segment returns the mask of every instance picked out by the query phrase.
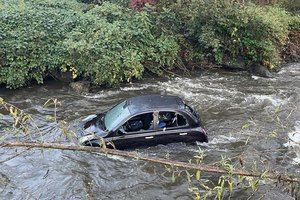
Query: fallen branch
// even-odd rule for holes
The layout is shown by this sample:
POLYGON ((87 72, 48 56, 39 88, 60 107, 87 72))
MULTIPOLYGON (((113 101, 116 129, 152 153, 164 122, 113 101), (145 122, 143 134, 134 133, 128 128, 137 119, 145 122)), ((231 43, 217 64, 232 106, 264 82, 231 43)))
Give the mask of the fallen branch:
POLYGON ((160 164, 165 165, 182 168, 192 170, 199 170, 205 172, 224 174, 230 173, 233 175, 237 175, 253 177, 258 177, 271 179, 279 181, 283 181, 294 182, 300 183, 300 177, 294 177, 283 175, 271 173, 263 173, 251 172, 243 170, 235 169, 229 172, 226 170, 219 167, 210 166, 208 165, 187 163, 178 161, 173 161, 165 159, 151 157, 140 155, 134 152, 122 151, 114 149, 100 148, 95 147, 79 146, 66 145, 55 143, 42 143, 20 142, 9 142, 0 144, 0 148, 11 147, 21 147, 40 148, 57 149, 62 150, 81 151, 93 153, 100 153, 120 156, 132 158, 140 160, 147 161, 160 164))

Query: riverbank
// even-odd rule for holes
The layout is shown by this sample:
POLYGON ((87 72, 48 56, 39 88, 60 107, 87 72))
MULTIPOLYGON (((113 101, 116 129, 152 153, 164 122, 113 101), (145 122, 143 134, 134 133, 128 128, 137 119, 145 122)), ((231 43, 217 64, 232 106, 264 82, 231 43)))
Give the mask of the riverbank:
POLYGON ((178 70, 192 72, 199 66, 208 66, 215 65, 248 70, 252 71, 253 66, 272 71, 284 61, 295 61, 299 59, 300 31, 300 17, 286 10, 278 5, 264 6, 248 3, 231 3, 227 1, 183 1, 174 2, 164 1, 106 1, 98 5, 89 1, 85 3, 80 3, 75 0, 68 1, 64 0, 44 1, 40 0, 14 1, 1 1, 0 12, 0 22, 1 26, 0 35, 0 83, 8 88, 17 88, 36 83, 42 84, 45 78, 65 76, 70 81, 85 80, 96 86, 115 86, 121 83, 143 78, 146 70, 158 76, 178 70))

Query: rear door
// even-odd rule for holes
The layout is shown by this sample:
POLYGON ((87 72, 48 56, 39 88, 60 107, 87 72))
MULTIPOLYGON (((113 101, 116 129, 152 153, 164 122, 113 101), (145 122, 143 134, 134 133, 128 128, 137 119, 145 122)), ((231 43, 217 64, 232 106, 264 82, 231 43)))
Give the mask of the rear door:
POLYGON ((166 144, 171 142, 175 142, 188 141, 186 140, 189 136, 190 130, 190 126, 186 117, 182 114, 178 112, 170 111, 160 111, 159 113, 158 111, 157 131, 155 137, 157 143, 166 144))

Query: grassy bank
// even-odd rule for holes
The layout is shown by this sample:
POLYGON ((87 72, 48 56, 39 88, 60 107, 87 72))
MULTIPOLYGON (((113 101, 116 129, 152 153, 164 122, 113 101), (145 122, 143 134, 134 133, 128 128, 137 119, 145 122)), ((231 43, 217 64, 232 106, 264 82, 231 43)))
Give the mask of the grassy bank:
POLYGON ((300 17, 286 10, 287 6, 271 5, 260 5, 249 3, 230 3, 230 1, 220 1, 188 0, 176 1, 168 0, 164 1, 140 0, 129 1, 125 0, 116 0, 106 1, 97 5, 93 1, 59 0, 20 0, 0 0, 0 83, 9 88, 17 88, 32 82, 42 83, 45 77, 58 72, 72 72, 74 78, 83 78, 89 80, 96 85, 104 85, 113 86, 125 81, 142 78, 143 73, 146 69, 158 75, 168 70, 209 63, 218 64, 233 64, 238 63, 246 68, 252 64, 262 64, 270 68, 278 66, 282 60, 292 60, 299 55, 299 47, 300 17), (143 2, 148 2, 152 5, 144 6, 143 2))

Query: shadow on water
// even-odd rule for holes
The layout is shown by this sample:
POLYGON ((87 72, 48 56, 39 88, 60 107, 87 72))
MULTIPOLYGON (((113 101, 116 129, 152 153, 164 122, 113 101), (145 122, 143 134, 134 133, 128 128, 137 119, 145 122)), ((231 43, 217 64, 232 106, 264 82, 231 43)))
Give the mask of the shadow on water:
MULTIPOLYGON (((199 112, 209 135, 209 143, 196 145, 180 143, 138 149, 133 150, 148 155, 158 157, 169 155, 172 160, 187 161, 197 153, 199 147, 204 151, 206 164, 221 160, 221 156, 229 157, 242 156, 245 166, 251 168, 254 162, 265 162, 257 168, 268 168, 299 175, 300 151, 300 116, 298 108, 300 107, 300 64, 294 64, 282 69, 275 78, 267 79, 251 76, 245 73, 236 73, 217 71, 209 71, 199 72, 191 77, 174 78, 169 80, 159 79, 147 79, 115 89, 108 89, 80 95, 74 94, 69 87, 55 82, 50 82, 42 86, 34 86, 13 91, 0 89, 0 97, 33 115, 45 136, 45 141, 54 141, 60 138, 61 133, 46 117, 53 115, 54 109, 42 107, 49 98, 57 98, 60 103, 57 109, 58 120, 64 120, 74 125, 85 116, 105 110, 123 99, 138 95, 153 94, 163 94, 176 95, 181 97, 199 112)), ((30 199, 36 197, 42 199, 190 199, 194 196, 187 190, 190 184, 183 176, 173 183, 163 167, 154 164, 137 161, 116 156, 108 156, 76 152, 52 150, 29 150, 15 158, 0 164, 0 199, 30 199)), ((265 199, 292 199, 289 195, 267 184, 259 188, 253 199, 257 199, 263 195, 265 199)), ((5 113, 1 116, 0 125, 0 134, 2 138, 10 138, 5 129, 13 120, 5 113)), ((241 189, 233 194, 232 199, 243 199, 253 194, 250 189, 241 189)), ((0 161, 16 154, 15 149, 0 149, 0 161)), ((205 179, 215 179, 214 175, 204 174, 205 179)))

